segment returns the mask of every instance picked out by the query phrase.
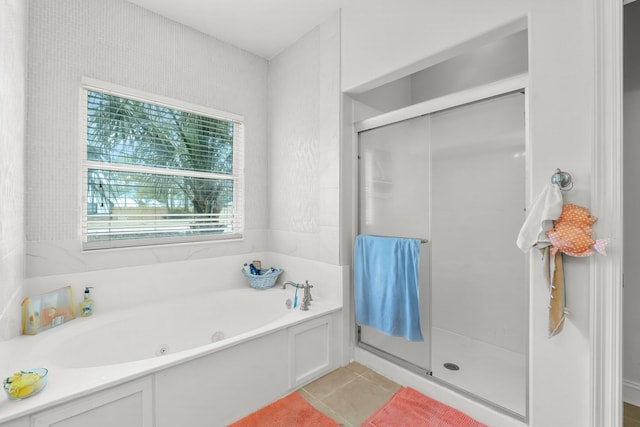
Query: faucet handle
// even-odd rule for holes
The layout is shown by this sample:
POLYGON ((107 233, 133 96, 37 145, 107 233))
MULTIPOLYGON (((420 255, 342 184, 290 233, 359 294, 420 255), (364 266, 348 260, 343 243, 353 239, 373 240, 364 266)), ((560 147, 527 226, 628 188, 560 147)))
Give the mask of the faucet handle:
POLYGON ((309 303, 313 300, 313 299, 311 295, 310 289, 313 288, 313 285, 310 285, 308 281, 309 280, 305 280, 304 290, 305 292, 305 297, 309 303))

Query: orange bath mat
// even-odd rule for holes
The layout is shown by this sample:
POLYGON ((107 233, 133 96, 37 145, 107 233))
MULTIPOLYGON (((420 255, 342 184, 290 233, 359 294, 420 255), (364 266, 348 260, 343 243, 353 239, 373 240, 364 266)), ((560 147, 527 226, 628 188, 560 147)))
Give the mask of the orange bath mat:
POLYGON ((386 403, 364 422, 360 427, 389 427, 393 426, 414 427, 487 427, 461 412, 451 407, 430 398, 410 388, 406 387, 399 391, 386 403))
POLYGON ((339 427, 339 424, 317 410, 296 392, 295 392, 267 406, 232 424, 228 427, 339 427))

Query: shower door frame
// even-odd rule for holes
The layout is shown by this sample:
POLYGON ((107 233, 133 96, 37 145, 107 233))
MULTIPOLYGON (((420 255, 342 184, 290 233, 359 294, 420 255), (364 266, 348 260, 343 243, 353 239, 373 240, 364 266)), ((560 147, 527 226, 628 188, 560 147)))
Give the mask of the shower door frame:
MULTIPOLYGON (((359 153, 359 133, 437 112, 517 92, 522 92, 524 96, 525 122, 525 152, 530 153, 529 143, 530 139, 528 121, 529 114, 528 81, 528 73, 524 73, 515 76, 429 100, 359 121, 353 124, 356 149, 359 153)), ((474 400, 478 401, 513 417, 525 421, 529 418, 529 341, 527 337, 525 351, 525 414, 521 414, 500 406, 495 403, 433 376, 431 366, 426 370, 394 355, 361 341, 360 326, 354 320, 355 330, 355 346, 374 354, 399 366, 458 392, 474 400)), ((355 212, 354 217, 356 222, 352 239, 352 248, 355 244, 355 238, 360 232, 360 173, 359 166, 356 160, 355 165, 355 212)), ((525 200, 530 200, 530 182, 531 160, 530 156, 525 157, 525 200)), ((525 332, 529 335, 529 325, 525 332)), ((432 236, 420 236, 428 239, 432 236)))

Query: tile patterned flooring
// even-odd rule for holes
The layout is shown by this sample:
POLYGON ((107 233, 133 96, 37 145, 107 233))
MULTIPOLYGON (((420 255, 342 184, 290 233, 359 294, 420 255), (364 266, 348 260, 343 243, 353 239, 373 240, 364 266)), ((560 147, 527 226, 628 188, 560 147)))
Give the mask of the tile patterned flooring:
POLYGON ((345 427, 357 427, 386 402, 400 389, 400 385, 380 375, 355 361, 347 366, 333 371, 298 390, 301 395, 317 409, 345 427))

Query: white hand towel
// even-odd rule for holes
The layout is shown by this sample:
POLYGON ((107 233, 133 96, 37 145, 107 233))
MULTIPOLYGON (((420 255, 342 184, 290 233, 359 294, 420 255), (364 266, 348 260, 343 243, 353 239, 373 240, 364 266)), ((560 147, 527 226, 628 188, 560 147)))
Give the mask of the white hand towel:
POLYGON ((553 228, 553 221, 558 219, 562 211, 563 201, 562 195, 559 185, 551 183, 545 188, 527 210, 527 216, 517 238, 516 244, 524 253, 533 247, 542 248, 550 245, 549 239, 545 232, 553 228))

